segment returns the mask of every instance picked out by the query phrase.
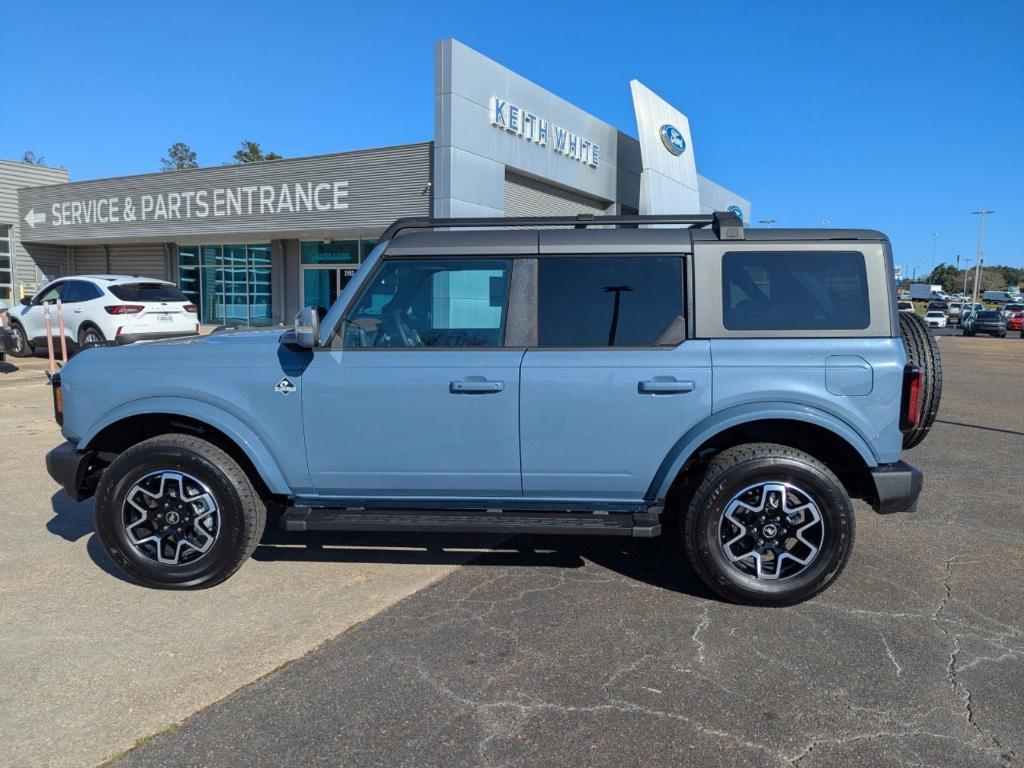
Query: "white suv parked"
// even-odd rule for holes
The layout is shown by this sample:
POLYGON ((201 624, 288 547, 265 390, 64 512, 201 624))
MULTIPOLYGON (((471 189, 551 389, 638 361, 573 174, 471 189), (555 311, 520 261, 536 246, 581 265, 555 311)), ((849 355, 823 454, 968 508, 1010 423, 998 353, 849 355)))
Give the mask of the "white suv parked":
POLYGON ((55 343, 59 344, 59 333, 55 307, 58 297, 62 302, 65 334, 69 348, 75 349, 110 340, 122 344, 143 340, 198 335, 199 327, 196 308, 173 283, 135 276, 101 275, 85 275, 57 279, 48 284, 33 297, 22 299, 21 305, 10 310, 11 329, 13 333, 12 355, 21 357, 32 354, 34 347, 46 347, 44 305, 51 306, 51 322, 55 343))

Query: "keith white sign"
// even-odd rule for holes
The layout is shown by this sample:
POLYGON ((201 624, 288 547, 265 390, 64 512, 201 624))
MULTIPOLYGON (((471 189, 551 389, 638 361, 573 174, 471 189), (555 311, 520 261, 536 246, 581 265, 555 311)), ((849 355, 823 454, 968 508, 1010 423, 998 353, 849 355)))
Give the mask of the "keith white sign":
POLYGON ((550 146, 552 150, 591 167, 598 167, 600 162, 600 146, 567 129, 558 126, 522 107, 495 96, 490 99, 490 121, 492 125, 519 136, 540 146, 550 146))
MULTIPOLYGON (((149 194, 117 196, 72 200, 51 204, 52 226, 200 219, 234 216, 265 215, 309 211, 337 211, 348 209, 348 181, 315 182, 272 185, 252 185, 149 194)), ((45 223, 47 214, 30 209, 24 220, 33 228, 38 223, 45 223)))

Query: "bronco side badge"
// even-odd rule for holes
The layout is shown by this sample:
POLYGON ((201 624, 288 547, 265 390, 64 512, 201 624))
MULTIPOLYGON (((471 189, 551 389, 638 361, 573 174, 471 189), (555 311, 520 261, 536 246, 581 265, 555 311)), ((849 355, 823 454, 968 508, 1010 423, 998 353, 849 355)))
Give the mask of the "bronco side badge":
POLYGON ((276 392, 286 395, 296 391, 296 386, 287 378, 283 378, 276 384, 275 389, 276 392))

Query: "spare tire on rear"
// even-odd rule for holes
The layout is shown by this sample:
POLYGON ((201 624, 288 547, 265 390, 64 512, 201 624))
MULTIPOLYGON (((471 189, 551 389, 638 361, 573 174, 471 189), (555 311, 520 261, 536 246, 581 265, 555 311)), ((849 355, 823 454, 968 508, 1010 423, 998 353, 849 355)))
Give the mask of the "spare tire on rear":
POLYGON ((907 358, 907 364, 919 367, 924 371, 924 385, 920 415, 917 425, 903 434, 903 448, 909 450, 922 442, 934 423, 938 413, 942 388, 942 371, 940 353, 935 339, 922 319, 916 315, 906 312, 898 313, 902 338, 907 358))

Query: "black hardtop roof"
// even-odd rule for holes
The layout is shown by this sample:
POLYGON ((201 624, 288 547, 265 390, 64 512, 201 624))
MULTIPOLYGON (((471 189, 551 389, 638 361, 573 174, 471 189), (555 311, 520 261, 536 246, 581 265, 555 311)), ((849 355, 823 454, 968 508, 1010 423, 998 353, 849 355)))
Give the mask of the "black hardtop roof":
POLYGON ((603 216, 434 219, 414 218, 397 220, 382 236, 382 240, 389 240, 384 256, 436 255, 440 252, 454 256, 477 256, 536 255, 548 253, 690 253, 694 242, 743 241, 765 242, 862 241, 885 241, 887 236, 875 230, 819 228, 797 229, 746 229, 734 213, 667 216, 603 216))

